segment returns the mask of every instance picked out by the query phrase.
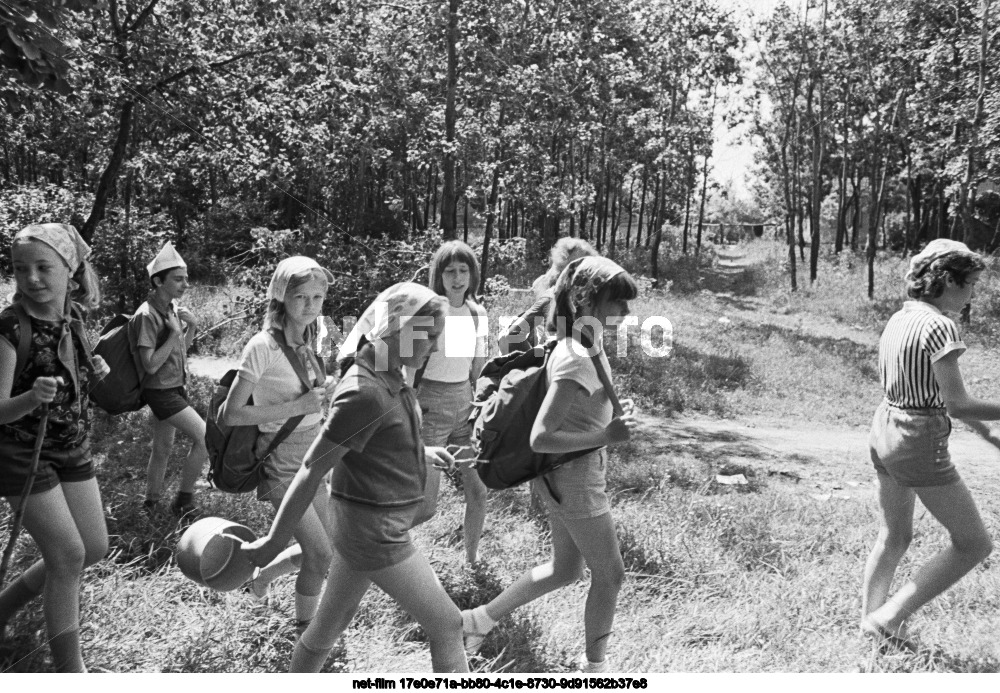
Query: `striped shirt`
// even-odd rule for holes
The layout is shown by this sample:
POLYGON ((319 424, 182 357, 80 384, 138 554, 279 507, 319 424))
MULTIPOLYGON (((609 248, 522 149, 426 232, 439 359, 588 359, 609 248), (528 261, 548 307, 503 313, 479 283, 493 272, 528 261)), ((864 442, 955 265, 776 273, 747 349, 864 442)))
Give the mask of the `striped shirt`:
POLYGON ((893 406, 909 409, 943 408, 945 404, 932 370, 932 364, 952 352, 963 353, 967 346, 960 340, 956 324, 931 304, 920 301, 907 301, 901 310, 891 317, 880 339, 879 352, 879 365, 882 384, 888 403, 893 406))

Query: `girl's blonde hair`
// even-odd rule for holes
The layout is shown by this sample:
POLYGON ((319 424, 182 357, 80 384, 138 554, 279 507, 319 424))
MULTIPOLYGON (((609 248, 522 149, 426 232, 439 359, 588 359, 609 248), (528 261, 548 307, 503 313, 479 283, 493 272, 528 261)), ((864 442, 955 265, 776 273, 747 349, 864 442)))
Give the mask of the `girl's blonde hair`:
POLYGON ((561 237, 552 247, 550 253, 551 266, 544 275, 540 286, 534 286, 535 290, 546 290, 553 287, 565 267, 574 259, 587 256, 597 256, 597 252, 588 241, 579 238, 569 237, 561 237))
MULTIPOLYGON (((316 268, 311 268, 293 275, 290 279, 284 293, 286 297, 290 295, 301 286, 313 279, 321 280, 325 286, 329 287, 329 279, 322 269, 316 268)), ((273 327, 283 328, 286 315, 285 302, 273 298, 269 300, 264 322, 264 330, 268 330, 273 327)), ((314 338, 319 326, 314 323, 307 328, 305 337, 307 343, 314 338)))
POLYGON ((443 243, 434 254, 431 260, 428 287, 443 297, 446 293, 443 281, 443 272, 451 262, 463 262, 469 267, 470 281, 464 297, 466 299, 473 297, 479 286, 480 280, 479 266, 473 251, 468 245, 461 241, 455 240, 443 243))
MULTIPOLYGON (((69 284, 67 288, 67 295, 69 299, 79 305, 83 310, 88 312, 99 307, 101 303, 102 295, 98 278, 89 260, 83 260, 75 272, 71 275, 69 284)), ((15 238, 12 244, 12 252, 16 245, 35 242, 48 246, 45 242, 32 238, 15 238)), ((16 290, 11 298, 12 302, 20 302, 23 298, 20 290, 16 290)), ((59 253, 55 252, 64 266, 69 267, 68 263, 59 253)))

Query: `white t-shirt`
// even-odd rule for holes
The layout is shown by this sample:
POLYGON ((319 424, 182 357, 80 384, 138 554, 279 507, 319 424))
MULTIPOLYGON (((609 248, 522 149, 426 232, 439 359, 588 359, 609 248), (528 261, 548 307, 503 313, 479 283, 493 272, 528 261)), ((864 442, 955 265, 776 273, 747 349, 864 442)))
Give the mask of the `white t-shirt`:
MULTIPOLYGON (((560 428, 561 431, 578 432, 589 432, 604 429, 613 419, 613 407, 609 398, 606 394, 591 357, 587 355, 583 346, 568 337, 559 341, 554 350, 547 366, 547 382, 549 387, 558 380, 571 380, 581 385, 582 389, 578 391, 560 428)), ((610 376, 610 366, 606 355, 602 349, 598 354, 606 373, 610 376)))
POLYGON ((485 357, 487 353, 487 317, 482 308, 477 305, 473 308, 467 300, 460 307, 449 306, 449 313, 445 319, 445 328, 438 341, 437 350, 430 355, 422 379, 448 383, 455 383, 469 380, 473 359, 477 357, 485 357), (478 317, 473 321, 472 312, 475 308, 478 317))
MULTIPOLYGON (((285 403, 295 400, 305 392, 305 387, 279 346, 270 334, 261 331, 249 340, 243 351, 238 372, 241 379, 255 384, 252 394, 254 405, 268 405, 285 403)), ((319 424, 323 418, 321 413, 306 415, 295 430, 303 429, 319 424)), ((258 424, 259 431, 269 433, 279 431, 286 420, 258 424)), ((310 363, 305 363, 306 369, 311 379, 315 382, 316 376, 310 363)))

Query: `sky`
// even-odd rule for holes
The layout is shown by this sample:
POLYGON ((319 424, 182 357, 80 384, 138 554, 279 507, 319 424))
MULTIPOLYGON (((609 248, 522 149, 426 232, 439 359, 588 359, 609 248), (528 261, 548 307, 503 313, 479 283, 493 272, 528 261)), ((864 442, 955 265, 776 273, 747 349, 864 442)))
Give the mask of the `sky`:
MULTIPOLYGON (((748 197, 747 188, 748 178, 753 162, 754 146, 748 141, 748 134, 746 125, 731 130, 722 119, 721 110, 715 124, 715 141, 712 163, 712 177, 724 188, 730 187, 737 196, 748 197)), ((742 20, 741 24, 745 29, 752 18, 769 15, 778 4, 785 4, 800 8, 805 0, 714 0, 718 6, 733 9, 742 20)), ((742 97, 739 91, 733 91, 728 94, 725 103, 730 107, 735 107, 742 97)), ((749 85, 743 85, 744 90, 749 89, 749 85)))

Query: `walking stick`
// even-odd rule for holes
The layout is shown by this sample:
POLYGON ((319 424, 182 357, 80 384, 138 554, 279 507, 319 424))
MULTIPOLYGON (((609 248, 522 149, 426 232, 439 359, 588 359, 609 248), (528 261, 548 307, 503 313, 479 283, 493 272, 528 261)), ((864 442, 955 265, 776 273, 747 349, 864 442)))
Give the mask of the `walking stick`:
POLYGON ((49 413, 49 404, 42 404, 42 411, 27 479, 13 517, 10 537, 0 562, 0 588, 2 588, 5 580, 8 567, 22 524, 23 517, 26 506, 38 469, 42 444, 43 444, 46 431, 49 413))

